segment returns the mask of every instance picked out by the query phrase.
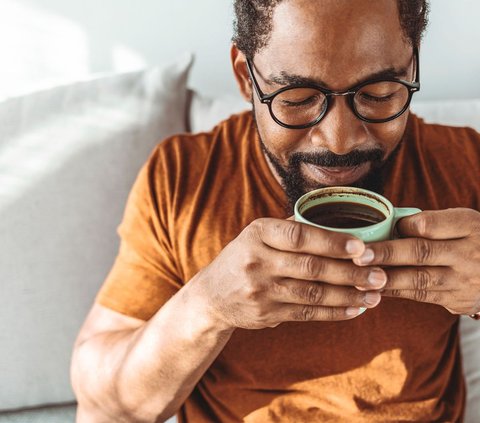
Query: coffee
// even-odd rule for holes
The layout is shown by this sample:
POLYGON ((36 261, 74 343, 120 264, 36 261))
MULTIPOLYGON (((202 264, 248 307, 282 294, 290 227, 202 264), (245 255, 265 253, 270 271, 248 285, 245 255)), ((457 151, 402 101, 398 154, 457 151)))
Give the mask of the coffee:
POLYGON ((313 223, 323 226, 345 229, 354 228, 359 228, 376 224, 386 219, 386 216, 380 211, 370 206, 351 202, 337 202, 320 203, 302 212, 303 217, 313 223))
POLYGON ((393 239, 395 235, 395 226, 400 219, 421 212, 421 210, 416 208, 396 207, 386 198, 377 193, 359 188, 338 186, 340 187, 326 187, 311 191, 300 197, 295 204, 294 211, 295 221, 308 225, 324 227, 331 231, 350 234, 366 242, 375 242, 393 239))

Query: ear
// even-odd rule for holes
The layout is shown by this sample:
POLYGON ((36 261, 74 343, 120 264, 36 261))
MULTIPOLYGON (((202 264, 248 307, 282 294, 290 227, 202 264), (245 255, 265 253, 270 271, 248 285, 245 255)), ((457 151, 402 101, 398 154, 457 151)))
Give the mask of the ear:
POLYGON ((230 53, 232 66, 235 78, 241 94, 244 99, 249 102, 252 100, 252 87, 248 72, 246 65, 246 59, 244 54, 239 50, 235 44, 232 44, 230 53))

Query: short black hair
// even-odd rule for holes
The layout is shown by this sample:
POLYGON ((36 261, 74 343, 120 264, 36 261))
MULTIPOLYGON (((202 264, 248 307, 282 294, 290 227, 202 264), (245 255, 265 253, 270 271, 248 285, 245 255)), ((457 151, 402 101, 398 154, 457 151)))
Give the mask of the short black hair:
MULTIPOLYGON (((252 59, 255 54, 263 47, 267 45, 272 27, 272 18, 275 7, 284 0, 234 0, 234 11, 235 15, 234 26, 234 34, 232 40, 236 44, 237 48, 245 54, 247 58, 252 59)), ((424 32, 428 24, 429 0, 397 0, 401 26, 405 37, 412 46, 419 47, 424 32)))

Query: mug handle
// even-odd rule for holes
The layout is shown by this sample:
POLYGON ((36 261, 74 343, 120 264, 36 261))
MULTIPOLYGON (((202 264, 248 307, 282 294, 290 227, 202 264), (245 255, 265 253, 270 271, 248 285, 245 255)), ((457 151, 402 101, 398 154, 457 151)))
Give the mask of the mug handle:
POLYGON ((395 207, 394 209, 394 213, 391 238, 394 239, 399 239, 398 234, 396 230, 396 225, 399 220, 405 217, 413 215, 422 212, 422 210, 417 208, 409 207, 395 207))

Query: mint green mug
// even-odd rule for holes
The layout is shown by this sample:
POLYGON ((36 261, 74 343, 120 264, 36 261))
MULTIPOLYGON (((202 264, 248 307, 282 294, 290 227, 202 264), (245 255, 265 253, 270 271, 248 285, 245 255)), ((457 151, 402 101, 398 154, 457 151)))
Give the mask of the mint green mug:
POLYGON ((327 187, 308 192, 297 200, 294 209, 294 216, 296 221, 317 227, 338 232, 350 234, 366 242, 382 241, 394 238, 395 226, 399 219, 421 212, 419 208, 402 208, 394 207, 391 202, 381 195, 365 189, 350 187, 327 187), (328 226, 312 222, 313 218, 304 216, 321 209, 328 209, 334 223, 336 216, 335 206, 339 209, 350 208, 353 212, 366 213, 374 217, 370 222, 365 221, 365 226, 353 227, 342 227, 328 226))

